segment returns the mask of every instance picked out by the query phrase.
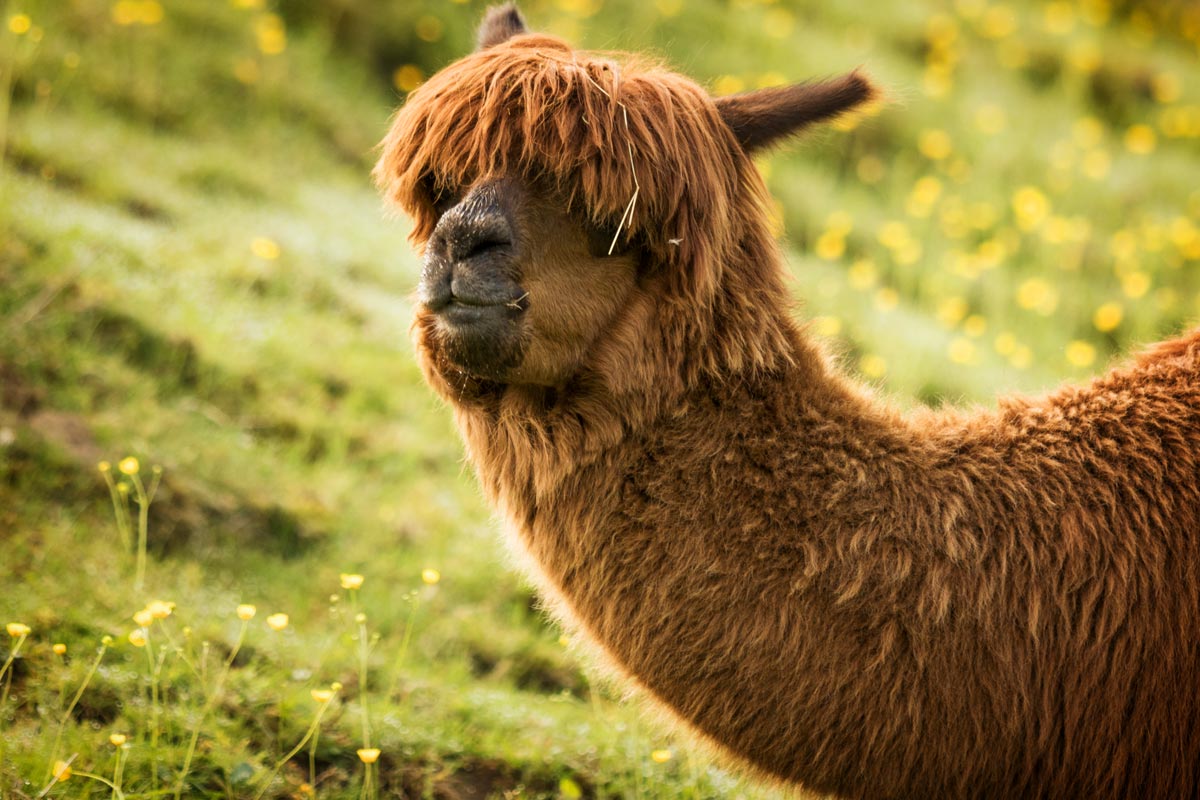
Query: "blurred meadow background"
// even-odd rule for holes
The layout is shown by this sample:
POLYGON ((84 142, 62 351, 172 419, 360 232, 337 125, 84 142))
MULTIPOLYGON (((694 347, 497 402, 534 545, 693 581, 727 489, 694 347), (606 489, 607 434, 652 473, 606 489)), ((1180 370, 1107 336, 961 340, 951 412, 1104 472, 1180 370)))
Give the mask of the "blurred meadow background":
MULTIPOLYGON (((391 110, 430 73, 470 49, 482 2, 433 0, 3 0, 0 42, 0 624, 0 797, 366 798, 777 797, 778 791, 742 781, 592 680, 506 563, 449 418, 421 383, 406 335, 418 265, 406 242, 407 222, 386 217, 367 175, 391 110)), ((590 48, 651 51, 721 94, 864 67, 887 89, 887 101, 762 160, 803 310, 851 369, 906 406, 987 403, 996 392, 1033 392, 1101 370, 1120 353, 1183 328, 1200 314, 1200 6, 1183 0, 788 2, 784 0, 526 0, 529 23, 590 48)))

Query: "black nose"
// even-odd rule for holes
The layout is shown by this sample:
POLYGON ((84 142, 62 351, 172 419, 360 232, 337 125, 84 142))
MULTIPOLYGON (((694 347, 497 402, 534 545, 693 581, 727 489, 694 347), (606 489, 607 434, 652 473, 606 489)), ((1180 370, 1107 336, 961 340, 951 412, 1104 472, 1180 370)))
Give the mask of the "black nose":
POLYGON ((422 301, 433 311, 440 312, 451 306, 485 307, 492 306, 509 306, 514 310, 522 310, 524 293, 516 280, 513 225, 495 186, 478 187, 441 217, 428 243, 420 290, 422 301))

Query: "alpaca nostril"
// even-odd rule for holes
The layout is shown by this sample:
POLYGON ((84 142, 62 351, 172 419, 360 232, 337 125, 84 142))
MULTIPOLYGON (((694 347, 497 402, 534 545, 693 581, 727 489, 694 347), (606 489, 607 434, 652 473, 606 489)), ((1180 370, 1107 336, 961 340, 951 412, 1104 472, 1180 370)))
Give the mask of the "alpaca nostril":
POLYGON ((498 250, 511 246, 511 240, 488 233, 477 240, 469 243, 466 247, 466 251, 456 260, 468 261, 498 250))
POLYGON ((473 194, 444 215, 434 231, 446 257, 452 262, 469 261, 513 245, 514 237, 509 220, 494 198, 487 194, 473 194))

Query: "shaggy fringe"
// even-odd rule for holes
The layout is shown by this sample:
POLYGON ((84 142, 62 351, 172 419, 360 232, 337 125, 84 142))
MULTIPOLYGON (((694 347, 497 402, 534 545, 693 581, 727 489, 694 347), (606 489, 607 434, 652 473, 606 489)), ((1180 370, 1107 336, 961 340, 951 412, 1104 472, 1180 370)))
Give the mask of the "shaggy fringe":
POLYGON ((530 33, 468 56, 437 74, 412 93, 393 121, 374 173, 378 185, 416 221, 411 238, 421 248, 436 224, 433 202, 437 193, 468 186, 480 179, 504 175, 551 181, 591 221, 616 231, 624 215, 620 235, 647 249, 653 262, 667 266, 686 283, 679 287, 690 301, 709 308, 722 278, 721 270, 746 236, 766 237, 765 190, 756 172, 706 93, 694 83, 645 60, 574 51, 554 37, 530 33))

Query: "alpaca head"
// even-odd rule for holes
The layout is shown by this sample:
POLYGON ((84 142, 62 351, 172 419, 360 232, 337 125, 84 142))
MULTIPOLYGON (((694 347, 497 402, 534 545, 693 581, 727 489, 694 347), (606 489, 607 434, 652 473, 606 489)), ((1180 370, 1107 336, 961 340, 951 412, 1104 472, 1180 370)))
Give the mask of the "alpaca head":
POLYGON ((575 51, 555 37, 528 33, 515 7, 492 8, 479 31, 479 50, 434 75, 411 95, 395 117, 374 174, 382 189, 414 219, 413 241, 424 256, 416 329, 424 360, 445 376, 497 385, 562 386, 578 373, 635 295, 652 293, 654 306, 698 321, 714 313, 722 285, 731 277, 768 238, 762 185, 748 156, 815 122, 836 116, 872 97, 872 85, 857 72, 825 82, 769 89, 714 100, 695 83, 643 59, 575 51))

